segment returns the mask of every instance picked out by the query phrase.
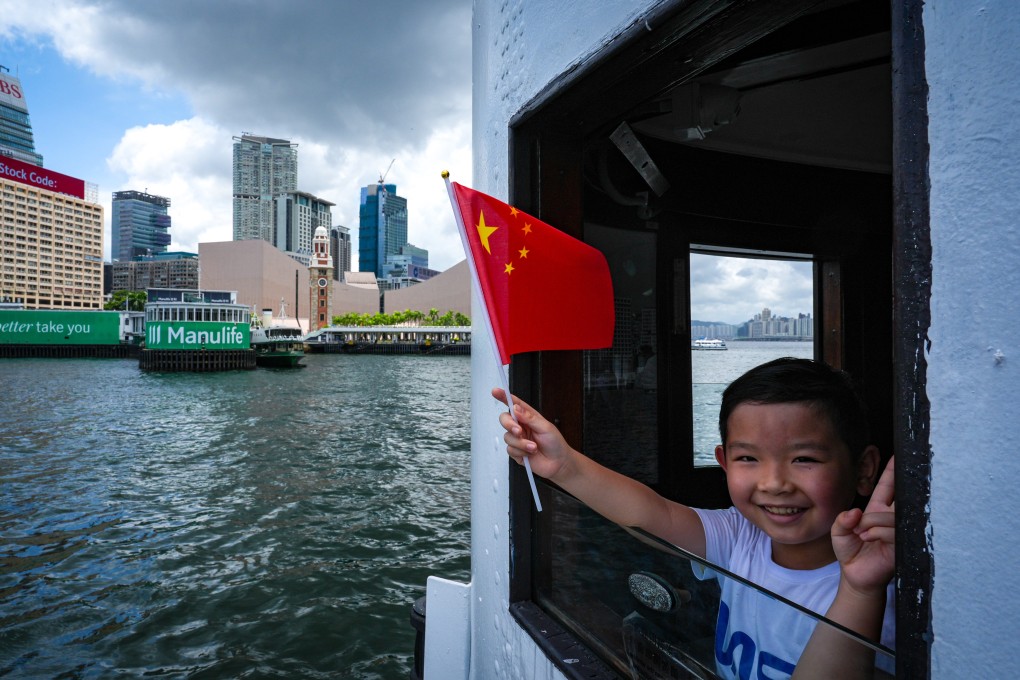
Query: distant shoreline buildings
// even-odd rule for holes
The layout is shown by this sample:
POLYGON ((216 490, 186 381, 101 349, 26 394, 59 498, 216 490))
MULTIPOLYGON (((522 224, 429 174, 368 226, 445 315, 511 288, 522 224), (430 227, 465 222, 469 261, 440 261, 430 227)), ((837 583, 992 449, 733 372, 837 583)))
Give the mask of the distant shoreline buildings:
POLYGON ((98 186, 42 167, 43 155, 37 152, 21 81, 0 65, 0 121, 6 133, 0 136, 0 200, 4 201, 0 229, 0 304, 7 308, 99 310, 114 292, 154 289, 212 289, 237 291, 238 301, 257 309, 276 308, 281 298, 294 302, 289 313, 297 318, 326 322, 331 315, 437 309, 470 314, 470 283, 465 268, 458 265, 443 273, 428 268, 428 251, 407 242, 407 200, 396 193, 396 185, 380 182, 363 188, 359 233, 366 259, 355 273, 350 228, 332 224, 332 202, 298 189, 298 147, 288 140, 245 133, 233 139, 233 241, 198 245, 198 253, 171 250, 171 198, 135 189, 112 192, 110 262, 104 264, 104 208, 98 204, 98 186), (318 286, 322 276, 310 277, 314 250, 313 235, 322 228, 328 240, 330 294, 324 301, 309 293, 310 280, 318 286), (310 301, 325 309, 309 309, 310 301))
POLYGON ((699 321, 691 321, 691 339, 706 338, 716 338, 724 340, 812 340, 814 336, 814 321, 811 314, 800 313, 797 317, 782 317, 773 315, 772 311, 767 307, 746 322, 737 325, 699 321))

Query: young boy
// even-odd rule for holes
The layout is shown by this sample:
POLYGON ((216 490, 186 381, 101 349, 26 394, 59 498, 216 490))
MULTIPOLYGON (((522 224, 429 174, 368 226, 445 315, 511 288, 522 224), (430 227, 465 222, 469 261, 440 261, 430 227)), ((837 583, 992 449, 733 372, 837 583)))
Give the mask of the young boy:
MULTIPOLYGON (((749 370, 724 390, 720 414, 721 445, 716 447, 716 459, 725 472, 733 507, 726 510, 698 510, 663 498, 648 487, 596 463, 568 445, 555 426, 526 404, 514 399, 517 422, 506 412, 500 416, 509 455, 520 464, 528 456, 534 473, 549 479, 613 522, 642 529, 814 611, 870 639, 892 647, 894 618, 891 583, 894 570, 894 514, 892 461, 877 482, 881 455, 870 445, 864 409, 847 375, 818 362, 786 357, 749 370), (872 496, 864 512, 852 507, 857 496, 872 496)), ((797 677, 873 677, 874 653, 827 626, 816 626, 805 615, 724 578, 716 639, 716 667, 727 678, 785 678, 797 670, 797 677)), ((505 393, 497 387, 492 396, 506 403, 505 393)))

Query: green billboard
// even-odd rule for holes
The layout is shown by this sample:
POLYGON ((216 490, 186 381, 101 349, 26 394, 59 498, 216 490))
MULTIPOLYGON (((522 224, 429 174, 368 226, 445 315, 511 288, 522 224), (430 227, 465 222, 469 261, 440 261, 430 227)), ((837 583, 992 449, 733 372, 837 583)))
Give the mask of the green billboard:
POLYGON ((0 344, 49 345, 115 345, 120 343, 120 313, 115 311, 12 310, 0 310, 0 344))
POLYGON ((248 324, 213 322, 188 322, 148 321, 146 325, 146 349, 178 349, 199 350, 250 349, 250 328, 248 324))

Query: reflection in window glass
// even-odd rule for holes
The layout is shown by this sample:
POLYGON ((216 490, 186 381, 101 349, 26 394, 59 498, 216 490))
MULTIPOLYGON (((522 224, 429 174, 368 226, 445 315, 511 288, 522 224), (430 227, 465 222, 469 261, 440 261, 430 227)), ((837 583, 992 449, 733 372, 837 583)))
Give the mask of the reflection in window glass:
POLYGON ((585 228, 586 240, 607 255, 613 282, 616 317, 613 346, 607 349, 584 352, 585 409, 584 424, 584 453, 599 462, 649 485, 655 485, 659 478, 659 461, 657 399, 656 389, 659 376, 656 358, 657 350, 655 268, 656 235, 615 229, 589 223, 585 228))
POLYGON ((718 418, 722 392, 729 383, 751 368, 776 358, 789 356, 807 358, 814 357, 813 310, 814 298, 812 264, 809 260, 749 258, 692 252, 690 256, 690 284, 692 401, 694 462, 696 466, 716 465, 714 450, 719 441, 718 418))

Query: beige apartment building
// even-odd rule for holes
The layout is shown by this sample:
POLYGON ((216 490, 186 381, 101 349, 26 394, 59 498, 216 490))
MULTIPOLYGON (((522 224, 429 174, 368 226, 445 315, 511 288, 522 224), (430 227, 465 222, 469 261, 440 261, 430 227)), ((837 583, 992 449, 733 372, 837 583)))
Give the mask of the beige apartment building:
MULTIPOLYGON (((103 304, 103 252, 104 210, 97 202, 42 188, 50 186, 59 188, 64 180, 74 180, 37 166, 19 163, 15 159, 3 158, 0 162, 0 200, 3 204, 0 222, 0 302, 19 303, 26 309, 101 309, 103 304)), ((85 186, 78 179, 75 186, 85 186)))

